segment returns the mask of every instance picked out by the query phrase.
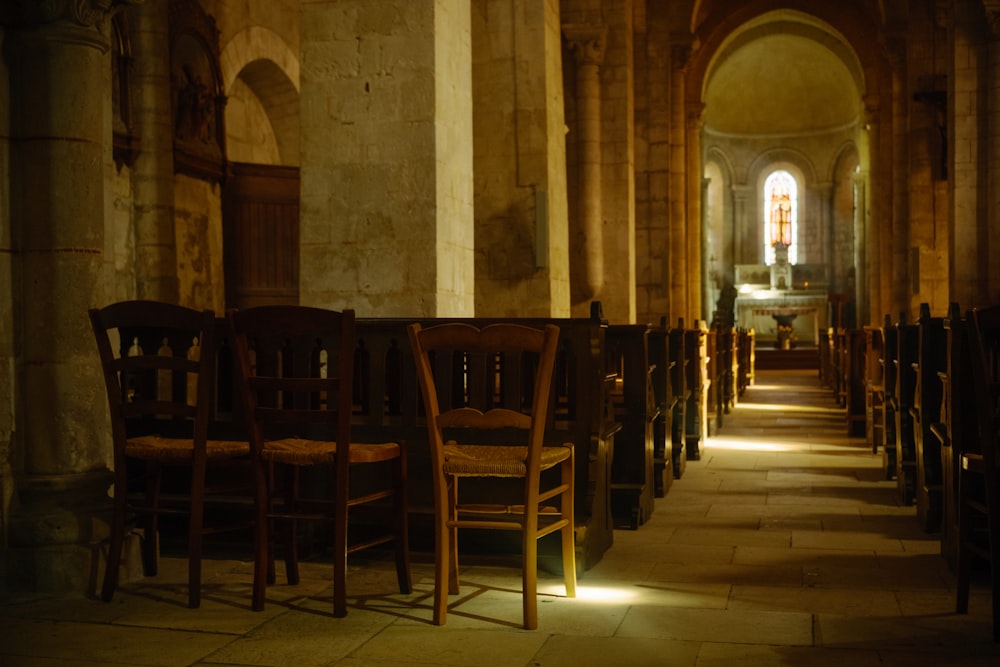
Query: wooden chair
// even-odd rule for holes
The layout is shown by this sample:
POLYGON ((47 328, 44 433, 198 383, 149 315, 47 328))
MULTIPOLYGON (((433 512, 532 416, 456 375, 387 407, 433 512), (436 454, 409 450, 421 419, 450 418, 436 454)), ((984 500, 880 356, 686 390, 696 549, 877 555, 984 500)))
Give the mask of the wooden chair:
POLYGON ((263 610, 267 584, 274 581, 272 537, 272 523, 278 520, 288 521, 285 560, 288 583, 298 584, 298 522, 304 520, 333 520, 334 585, 334 617, 346 616, 347 555, 363 549, 393 542, 399 588, 404 594, 411 591, 407 527, 406 448, 398 442, 367 444, 352 442, 351 431, 353 370, 356 343, 354 311, 343 312, 300 306, 278 305, 229 312, 228 316, 246 413, 256 481, 255 559, 252 608, 263 610), (301 477, 304 469, 319 467, 332 471, 311 488, 301 477), (348 521, 349 511, 364 506, 371 511, 365 522, 348 521), (360 468, 366 472, 352 477, 352 471, 360 468))
MULTIPOLYGON (((126 526, 133 514, 144 516, 143 571, 149 577, 157 574, 159 514, 183 512, 188 515, 188 563, 189 607, 200 606, 202 538, 211 528, 205 528, 204 511, 206 492, 206 473, 209 466, 246 461, 250 450, 245 440, 215 440, 208 438, 216 359, 214 335, 215 317, 211 311, 198 311, 171 304, 148 301, 126 301, 89 311, 102 367, 110 410, 114 458, 114 488, 109 550, 101 595, 103 601, 110 601, 117 586, 126 526), (167 468, 189 469, 186 496, 169 503, 161 497, 162 476, 167 468)), ((239 527, 249 527, 249 513, 239 527)))
POLYGON ((463 528, 521 531, 523 627, 537 629, 537 573, 538 539, 558 531, 561 535, 561 557, 567 598, 576 596, 576 577, 574 529, 574 453, 571 445, 546 446, 544 440, 547 423, 551 421, 550 392, 559 334, 558 326, 550 324, 540 329, 509 323, 491 324, 480 329, 466 323, 448 323, 423 329, 418 323, 409 325, 409 335, 426 413, 432 466, 435 519, 435 579, 434 624, 445 624, 449 594, 459 593, 457 530, 463 528), (459 494, 458 482, 463 476, 477 480, 464 491, 476 491, 485 478, 511 478, 523 481, 520 504, 509 504, 505 498, 478 498, 479 504, 463 502, 468 496, 459 494))
POLYGON ((1000 412, 997 407, 1000 396, 1000 305, 987 308, 970 310, 967 318, 968 341, 977 428, 977 448, 968 442, 953 444, 961 447, 959 478, 958 539, 956 612, 967 613, 973 557, 978 557, 990 564, 993 626, 993 641, 1000 641, 1000 412))

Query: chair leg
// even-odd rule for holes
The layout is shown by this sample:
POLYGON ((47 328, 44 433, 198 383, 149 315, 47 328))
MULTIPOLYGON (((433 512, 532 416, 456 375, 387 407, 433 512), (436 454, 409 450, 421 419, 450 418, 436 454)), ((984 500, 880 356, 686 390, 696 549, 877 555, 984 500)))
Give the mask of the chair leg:
POLYGON ((401 593, 408 594, 412 591, 408 542, 407 490, 406 479, 406 466, 405 447, 401 451, 401 455, 393 469, 394 479, 393 483, 394 491, 393 499, 395 528, 393 540, 394 544, 398 584, 401 593))
POLYGON ((971 550, 967 544, 971 537, 972 523, 967 506, 969 493, 967 481, 960 478, 959 483, 958 523, 956 577, 956 600, 955 607, 956 613, 963 614, 968 613, 968 608, 972 555, 971 550))
POLYGON ((532 516, 525 515, 525 524, 523 532, 522 595, 523 611, 523 628, 530 630, 537 629, 538 620, 537 615, 537 574, 538 532, 537 503, 529 511, 526 506, 526 512, 531 512, 532 516))
POLYGON ((109 548, 101 594, 102 601, 110 602, 119 581, 119 572, 122 556, 125 526, 126 500, 127 490, 125 484, 124 475, 119 475, 115 481, 115 490, 113 502, 110 532, 109 548))
POLYGON ((205 462, 195 464, 192 471, 188 543, 188 566, 189 608, 198 608, 200 604, 201 562, 203 538, 204 506, 205 462))
POLYGON ((445 488, 447 480, 440 474, 434 485, 435 524, 434 528, 435 556, 433 623, 437 625, 445 625, 448 605, 450 560, 449 556, 451 547, 449 520, 451 516, 451 507, 447 501, 450 495, 449 489, 445 488))
POLYGON ((573 480, 574 470, 573 456, 563 464, 561 476, 563 484, 568 484, 570 490, 563 494, 560 499, 561 516, 567 523, 561 530, 562 561, 566 594, 567 598, 575 598, 577 579, 575 556, 575 528, 573 480))
POLYGON ((146 506, 150 509, 143 519, 144 534, 141 544, 141 550, 143 570, 144 575, 149 577, 156 576, 158 572, 158 513, 162 475, 159 466, 153 463, 146 463, 146 506))
POLYGON ((458 530, 454 523, 458 518, 457 512, 458 502, 458 477, 452 477, 449 481, 448 491, 449 495, 447 513, 450 520, 448 524, 448 590, 449 594, 456 595, 460 593, 460 585, 458 551, 458 530))
MULTIPOLYGON (((288 585, 296 585, 300 582, 299 569, 299 555, 298 544, 299 540, 297 520, 293 519, 287 522, 285 560, 286 578, 288 585)), ((289 466, 287 478, 285 502, 291 513, 297 512, 297 508, 300 490, 300 478, 298 466, 289 466)))
POLYGON ((346 598, 346 580, 348 548, 348 490, 345 478, 338 475, 338 483, 335 492, 334 543, 334 570, 333 613, 334 617, 343 617, 347 615, 346 598))
POLYGON ((266 480, 266 493, 263 500, 265 513, 260 515, 260 522, 265 523, 266 547, 266 585, 273 585, 276 581, 276 573, 274 547, 274 536, 276 532, 274 520, 265 518, 265 514, 270 514, 274 510, 273 493, 275 486, 274 464, 267 464, 265 480, 266 480))
POLYGON ((270 503, 270 488, 273 481, 273 476, 263 463, 258 462, 255 466, 255 509, 254 532, 254 563, 252 605, 253 611, 261 611, 264 607, 266 595, 266 587, 269 581, 273 582, 273 551, 270 546, 270 521, 266 518, 270 503))

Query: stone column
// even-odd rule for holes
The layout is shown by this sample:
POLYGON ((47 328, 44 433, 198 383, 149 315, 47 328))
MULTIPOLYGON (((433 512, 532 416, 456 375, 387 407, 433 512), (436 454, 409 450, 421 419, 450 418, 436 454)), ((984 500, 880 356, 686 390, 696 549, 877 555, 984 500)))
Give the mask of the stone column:
POLYGON ((579 179, 578 188, 579 204, 577 209, 582 231, 584 258, 582 293, 585 300, 592 300, 599 297, 604 281, 603 216, 601 182, 602 154, 601 147, 601 101, 599 69, 606 46, 606 26, 568 24, 563 26, 563 32, 576 61, 576 72, 578 169, 579 179))
POLYGON ((868 311, 869 300, 867 290, 867 281, 868 269, 867 260, 868 254, 866 250, 867 243, 866 232, 867 226, 866 221, 868 182, 868 173, 863 171, 856 174, 853 180, 855 207, 854 216, 854 252, 855 282, 852 296, 855 300, 855 320, 851 326, 862 326, 871 321, 868 311))
MULTIPOLYGON (((818 226, 816 237, 820 245, 819 261, 824 265, 824 282, 829 285, 832 277, 833 257, 833 226, 834 222, 833 199, 834 185, 830 182, 813 184, 812 189, 814 194, 813 201, 815 202, 816 218, 818 226)), ((808 264, 816 263, 816 259, 810 257, 808 264)))
POLYGON ((757 242, 756 226, 751 227, 748 222, 747 208, 751 193, 749 186, 742 184, 732 186, 731 190, 733 202, 733 269, 735 277, 735 266, 739 264, 756 263, 757 251, 752 254, 747 252, 747 246, 753 247, 757 242))
POLYGON ((684 317, 688 322, 696 315, 688 310, 697 304, 688 304, 687 284, 691 274, 688 267, 688 236, 690 227, 687 223, 686 198, 687 194, 685 148, 687 136, 685 121, 685 84, 684 69, 690 54, 690 45, 673 45, 671 53, 670 110, 671 117, 670 130, 671 140, 670 169, 669 278, 670 313, 672 322, 684 317))
MULTIPOLYGON (((986 240, 987 256, 993 258, 1000 254, 1000 0, 984 0, 989 28, 989 45, 988 80, 985 85, 988 92, 988 140, 987 167, 988 177, 986 210, 987 210, 986 240)), ((992 267, 986 271, 987 279, 986 294, 982 295, 981 303, 997 303, 1000 299, 1000 270, 992 267)))
POLYGON ((109 78, 108 39, 110 14, 116 1, 74 1, 20 4, 16 25, 5 45, 11 73, 11 222, 14 233, 14 321, 22 343, 15 400, 23 469, 16 471, 16 497, 11 514, 4 568, 8 587, 24 590, 51 591, 83 590, 88 587, 95 536, 96 517, 109 511, 107 458, 110 446, 103 386, 86 309, 103 301, 102 256, 104 245, 104 158, 109 128, 105 127, 111 95, 104 85, 109 78))
POLYGON ((687 187, 686 227, 687 231, 687 303, 689 309, 701 309, 690 314, 697 319, 709 319, 711 314, 711 305, 702 302, 702 247, 701 238, 703 231, 701 197, 703 174, 703 162, 701 152, 701 134, 703 122, 704 103, 699 100, 686 102, 686 154, 685 167, 687 187))
MULTIPOLYGON (((884 129, 881 122, 881 110, 879 97, 867 95, 864 99, 865 128, 859 135, 859 155, 863 157, 853 180, 855 191, 855 232, 854 236, 855 252, 855 278, 854 293, 857 298, 855 312, 858 326, 876 322, 878 318, 870 312, 871 295, 868 290, 872 279, 871 272, 877 269, 871 259, 879 254, 879 243, 876 237, 882 231, 874 229, 872 211, 877 202, 869 201, 873 179, 878 180, 880 175, 885 175, 885 158, 879 156, 879 151, 886 143, 882 135, 884 129)), ((910 234, 893 230, 893 236, 902 238, 894 239, 893 255, 897 261, 901 253, 904 263, 910 234)), ((898 273, 893 279, 894 287, 904 294, 908 289, 908 282, 898 273), (902 287, 894 283, 903 283, 902 287)))
POLYGON ((141 148, 132 167, 132 184, 134 201, 136 294, 138 298, 178 303, 179 297, 175 231, 173 142, 174 134, 171 110, 171 87, 168 1, 164 0, 146 0, 129 13, 134 19, 135 77, 134 117, 141 148))

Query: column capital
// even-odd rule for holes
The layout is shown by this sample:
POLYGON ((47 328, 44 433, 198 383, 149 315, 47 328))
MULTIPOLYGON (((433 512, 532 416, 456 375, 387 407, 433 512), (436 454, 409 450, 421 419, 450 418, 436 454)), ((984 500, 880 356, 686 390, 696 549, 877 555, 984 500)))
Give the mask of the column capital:
POLYGON ((700 46, 700 41, 693 35, 689 33, 671 33, 669 41, 671 64, 672 68, 676 70, 686 70, 692 57, 698 50, 700 46))
POLYGON ((935 0, 933 8, 933 17, 936 27, 943 29, 947 29, 951 22, 951 18, 954 11, 954 3, 950 0, 935 0))
POLYGON ((104 51, 110 47, 110 20, 113 14, 127 6, 139 4, 143 0, 48 0, 44 2, 31 2, 17 3, 11 11, 13 22, 24 34, 31 32, 48 39, 97 47, 104 51))
POLYGON ((753 189, 749 184, 743 183, 733 183, 730 187, 731 192, 735 200, 746 200, 751 196, 753 189))
POLYGON ((876 94, 863 96, 863 111, 866 124, 870 126, 877 125, 879 121, 881 102, 880 97, 876 94))
POLYGON ((690 101, 685 104, 685 115, 687 128, 693 131, 697 131, 701 129, 704 119, 704 112, 706 107, 705 102, 699 101, 690 101))
POLYGON ((563 34, 572 53, 580 65, 600 65, 603 60, 606 48, 607 38, 607 27, 603 25, 587 24, 562 24, 562 30, 563 34))
POLYGON ((824 200, 828 199, 832 195, 834 188, 834 184, 830 181, 824 181, 822 182, 816 182, 807 185, 807 190, 815 193, 824 200))

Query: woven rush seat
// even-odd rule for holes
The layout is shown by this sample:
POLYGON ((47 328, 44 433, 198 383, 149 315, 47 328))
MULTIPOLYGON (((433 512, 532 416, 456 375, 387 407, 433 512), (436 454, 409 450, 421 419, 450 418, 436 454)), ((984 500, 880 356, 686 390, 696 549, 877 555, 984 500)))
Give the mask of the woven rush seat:
MULTIPOLYGON (((464 445, 451 441, 445 444, 443 469, 446 474, 463 476, 504 477, 524 478, 527 473, 526 459, 528 455, 528 448, 523 446, 464 445)), ((541 448, 541 470, 546 470, 555 466, 568 459, 573 452, 569 447, 558 446, 541 448)))
MULTIPOLYGON (((333 441, 314 440, 293 437, 267 441, 260 454, 262 459, 269 462, 296 465, 316 465, 327 464, 331 465, 336 463, 337 443, 333 441)), ((399 443, 388 443, 366 444, 351 443, 350 447, 349 458, 350 463, 371 463, 391 460, 399 457, 400 453, 399 443)))
MULTIPOLYGON (((165 462, 176 462, 191 461, 194 445, 191 439, 167 437, 152 435, 129 438, 126 443, 125 448, 126 456, 147 460, 165 462)), ((207 440, 205 448, 207 459, 214 461, 249 456, 249 444, 245 441, 207 440)))

